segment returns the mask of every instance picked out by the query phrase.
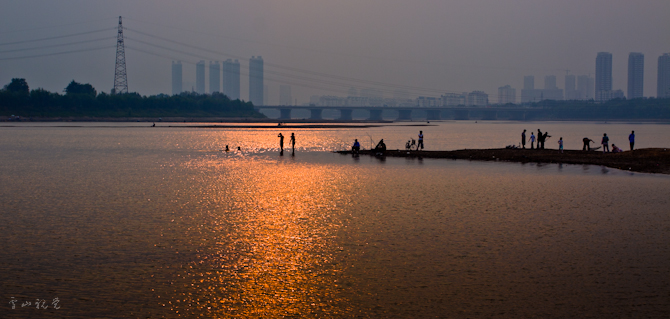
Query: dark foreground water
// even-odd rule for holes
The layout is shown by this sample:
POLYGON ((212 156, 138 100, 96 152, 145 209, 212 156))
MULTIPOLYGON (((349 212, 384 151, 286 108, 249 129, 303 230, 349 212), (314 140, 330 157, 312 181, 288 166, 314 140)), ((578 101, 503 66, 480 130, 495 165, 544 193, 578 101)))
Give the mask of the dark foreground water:
MULTIPOLYGON (((278 156, 275 130, 228 130, 122 127, 19 127, 0 127, 0 318, 152 318, 335 317, 464 318, 669 317, 670 305, 670 176, 635 174, 596 166, 515 164, 460 161, 356 158, 324 152, 345 145, 351 136, 411 136, 417 128, 396 127, 373 130, 298 130, 299 151, 278 156), (243 146, 242 151, 220 152, 226 144, 243 146)), ((467 133, 471 145, 487 139, 480 126, 467 133)), ((503 124, 485 126, 496 141, 503 124)), ((664 133, 668 128, 644 126, 638 130, 664 133)))

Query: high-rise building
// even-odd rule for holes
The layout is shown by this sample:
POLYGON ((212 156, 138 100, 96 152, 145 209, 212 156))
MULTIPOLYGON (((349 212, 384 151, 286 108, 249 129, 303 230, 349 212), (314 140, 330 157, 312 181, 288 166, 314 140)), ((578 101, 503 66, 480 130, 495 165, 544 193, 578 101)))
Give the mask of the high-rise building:
POLYGON ((234 60, 228 59, 222 63, 223 77, 223 93, 228 96, 231 100, 235 100, 240 99, 240 65, 238 60, 234 60))
POLYGON ((557 89, 556 82, 556 76, 554 75, 547 75, 549 76, 545 76, 544 85, 544 89, 546 90, 550 90, 557 89))
POLYGON ((542 96, 543 90, 537 89, 534 88, 534 76, 524 76, 524 87, 521 91, 521 103, 526 103, 537 102, 542 100, 542 96))
POLYGON ((631 52, 629 55, 628 64, 628 82, 627 97, 628 99, 641 98, 643 97, 643 90, 644 56, 642 53, 631 52))
POLYGON ((510 85, 506 85, 498 88, 498 103, 501 104, 516 103, 516 89, 512 88, 510 85))
POLYGON ((657 90, 657 98, 670 98, 670 53, 666 53, 659 57, 658 62, 658 67, 657 90))
POLYGON ((214 62, 210 61, 209 68, 209 90, 210 94, 212 94, 216 92, 221 92, 221 88, 220 79, 221 78, 220 65, 218 61, 214 62))
POLYGON ((533 90, 534 88, 534 76, 524 76, 524 89, 529 90, 533 90))
POLYGON ((205 94, 205 61, 200 60, 196 65, 196 93, 201 94, 205 94))
POLYGON ((482 91, 473 91, 467 95, 467 105, 470 106, 487 106, 488 104, 488 94, 482 91))
POLYGON ((279 105, 292 105, 291 86, 289 85, 280 85, 279 105))
POLYGON ((466 103, 467 98, 467 94, 449 93, 447 93, 441 96, 442 106, 454 106, 465 105, 466 103))
POLYGON ((568 100, 576 100, 577 98, 575 75, 566 75, 565 78, 565 99, 568 100))
POLYGON ((261 56, 255 57, 253 55, 249 62, 249 101, 256 105, 256 106, 263 105, 264 97, 263 69, 263 60, 261 56))
POLYGON ((547 100, 563 100, 563 90, 558 88, 556 85, 556 75, 549 75, 545 77, 544 88, 542 94, 542 99, 547 100))
POLYGON ((180 61, 174 62, 176 61, 172 61, 172 94, 175 95, 182 93, 182 65, 180 61))
POLYGON ((609 99, 609 96, 611 96, 612 86, 612 54, 608 52, 598 52, 596 60, 596 67, 595 90, 595 100, 598 102, 603 102, 609 99))
POLYGON ((576 99, 583 100, 592 100, 594 97, 594 79, 586 75, 582 75, 577 78, 577 86, 576 99))

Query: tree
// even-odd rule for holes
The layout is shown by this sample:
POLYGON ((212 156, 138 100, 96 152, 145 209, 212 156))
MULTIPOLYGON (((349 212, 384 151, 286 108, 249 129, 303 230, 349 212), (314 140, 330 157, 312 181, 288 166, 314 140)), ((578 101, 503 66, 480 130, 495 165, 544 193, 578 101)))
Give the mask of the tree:
POLYGON ((13 78, 10 83, 4 86, 4 90, 14 93, 18 93, 24 95, 28 95, 30 91, 29 92, 29 87, 25 79, 21 78, 13 78))
POLYGON ((66 95, 82 94, 89 95, 95 97, 97 93, 93 86, 89 84, 82 84, 78 83, 73 80, 72 80, 69 85, 65 88, 66 95))

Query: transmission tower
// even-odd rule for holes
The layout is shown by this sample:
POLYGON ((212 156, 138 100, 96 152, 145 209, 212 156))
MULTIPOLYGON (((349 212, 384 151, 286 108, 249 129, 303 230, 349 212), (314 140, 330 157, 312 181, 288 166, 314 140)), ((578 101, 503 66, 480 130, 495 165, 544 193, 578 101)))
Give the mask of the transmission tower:
POLYGON ((122 18, 123 17, 119 16, 118 33, 117 40, 116 61, 115 68, 114 87, 111 94, 119 94, 128 93, 128 88, 126 68, 124 43, 122 22, 122 18))

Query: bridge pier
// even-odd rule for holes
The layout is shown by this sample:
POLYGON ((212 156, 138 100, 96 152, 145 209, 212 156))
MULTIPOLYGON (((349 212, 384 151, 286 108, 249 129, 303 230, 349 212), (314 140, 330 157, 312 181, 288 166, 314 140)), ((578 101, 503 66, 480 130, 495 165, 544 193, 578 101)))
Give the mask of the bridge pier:
POLYGON ((353 111, 352 109, 340 109, 340 118, 337 120, 344 121, 352 121, 353 119, 352 115, 353 111))
POLYGON ((398 116, 397 120, 399 121, 403 120, 407 120, 411 121, 412 119, 411 115, 412 109, 399 109, 398 112, 398 116))
POLYGON ((526 111, 510 111, 510 120, 522 121, 526 120, 526 111))
POLYGON ((469 120, 469 110, 454 110, 455 115, 454 118, 456 120, 469 120))
POLYGON ((441 110, 426 110, 427 116, 427 120, 441 120, 441 110))
POLYGON ((370 115, 368 119, 370 121, 382 121, 382 114, 383 110, 379 109, 370 109, 368 110, 370 114, 370 115))
POLYGON ((288 120, 292 119, 291 118, 291 113, 292 109, 290 108, 280 108, 280 115, 279 119, 288 120))
POLYGON ((310 109, 310 119, 313 120, 322 120, 322 113, 323 109, 321 108, 313 108, 315 109, 310 109))
POLYGON ((482 120, 497 120, 497 111, 493 110, 485 110, 481 113, 483 113, 483 117, 482 120))

